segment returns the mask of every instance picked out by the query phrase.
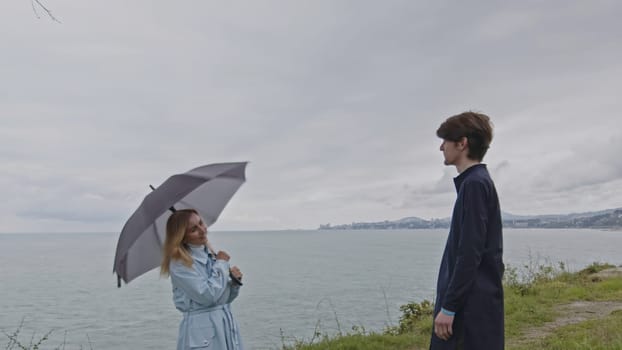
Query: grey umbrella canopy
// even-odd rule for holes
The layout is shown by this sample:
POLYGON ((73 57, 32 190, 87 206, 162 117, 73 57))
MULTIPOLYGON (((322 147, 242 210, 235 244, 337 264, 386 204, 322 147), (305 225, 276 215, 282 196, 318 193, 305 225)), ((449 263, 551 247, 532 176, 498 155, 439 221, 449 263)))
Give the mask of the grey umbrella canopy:
POLYGON ((248 162, 238 162, 234 163, 221 163, 202 166, 181 174, 173 175, 153 191, 146 196, 141 204, 128 220, 122 230, 117 245, 113 272, 117 274, 119 288, 121 284, 121 279, 127 283, 144 273, 160 265, 162 257, 162 247, 164 243, 166 231, 166 222, 171 213, 169 208, 180 209, 192 208, 199 211, 207 227, 215 222, 226 205, 234 194, 245 181, 245 169, 248 162))

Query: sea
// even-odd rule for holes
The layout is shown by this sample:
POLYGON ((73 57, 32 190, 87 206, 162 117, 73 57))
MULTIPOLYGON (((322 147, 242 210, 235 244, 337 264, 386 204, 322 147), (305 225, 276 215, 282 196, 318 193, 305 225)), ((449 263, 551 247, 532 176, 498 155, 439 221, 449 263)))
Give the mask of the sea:
MULTIPOLYGON (((437 272, 448 231, 442 229, 424 230, 304 230, 282 231, 217 231, 208 233, 210 241, 217 249, 227 251, 231 256, 231 264, 238 266, 244 274, 244 287, 232 307, 247 349, 281 349, 284 344, 310 340, 316 332, 329 335, 354 331, 377 332, 399 323, 400 305, 434 299, 437 272)), ((0 346, 11 344, 11 336, 26 347, 41 342, 38 349, 91 349, 95 350, 142 349, 174 349, 181 315, 172 304, 170 279, 162 278, 156 269, 119 288, 112 271, 118 233, 2 233, 0 237, 0 333, 0 346)), ((557 266, 562 263, 567 270, 576 271, 594 262, 606 262, 616 265, 622 264, 622 232, 587 229, 504 229, 504 262, 518 269, 546 264, 557 266)))

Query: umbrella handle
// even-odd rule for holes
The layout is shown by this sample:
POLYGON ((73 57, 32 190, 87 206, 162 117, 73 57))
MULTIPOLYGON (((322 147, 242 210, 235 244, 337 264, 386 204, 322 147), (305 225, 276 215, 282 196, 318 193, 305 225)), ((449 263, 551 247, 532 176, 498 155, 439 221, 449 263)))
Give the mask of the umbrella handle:
POLYGON ((230 273, 230 277, 234 282, 235 283, 240 286, 244 285, 243 284, 241 281, 241 280, 234 276, 230 273))

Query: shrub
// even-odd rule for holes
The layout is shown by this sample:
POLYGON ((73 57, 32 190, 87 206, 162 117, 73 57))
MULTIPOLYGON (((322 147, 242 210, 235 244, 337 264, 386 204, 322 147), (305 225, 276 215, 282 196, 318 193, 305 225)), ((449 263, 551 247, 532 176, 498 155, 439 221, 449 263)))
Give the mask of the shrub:
POLYGON ((385 334, 403 334, 412 332, 416 330, 417 326, 422 320, 429 321, 430 325, 435 305, 428 300, 424 300, 420 303, 413 302, 400 306, 400 310, 402 314, 399 321, 399 325, 385 329, 385 334))

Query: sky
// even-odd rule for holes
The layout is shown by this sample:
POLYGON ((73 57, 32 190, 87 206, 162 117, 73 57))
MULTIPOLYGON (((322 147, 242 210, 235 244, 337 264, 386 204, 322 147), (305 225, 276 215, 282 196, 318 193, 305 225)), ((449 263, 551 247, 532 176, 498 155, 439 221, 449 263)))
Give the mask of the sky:
POLYGON ((444 166, 435 129, 448 117, 470 109, 488 114, 495 125, 494 139, 484 160, 495 180, 503 211, 518 215, 561 214, 622 207, 622 130, 620 121, 622 81, 622 3, 618 1, 342 1, 338 0, 278 1, 106 1, 40 0, 61 23, 51 20, 41 8, 27 0, 8 0, 0 2, 0 197, 0 232, 118 232, 149 191, 148 184, 159 185, 170 176, 205 164, 248 160, 247 181, 227 206, 212 230, 316 229, 320 224, 380 221, 415 216, 427 219, 449 217, 456 195, 452 180, 457 175, 456 168, 444 166))

